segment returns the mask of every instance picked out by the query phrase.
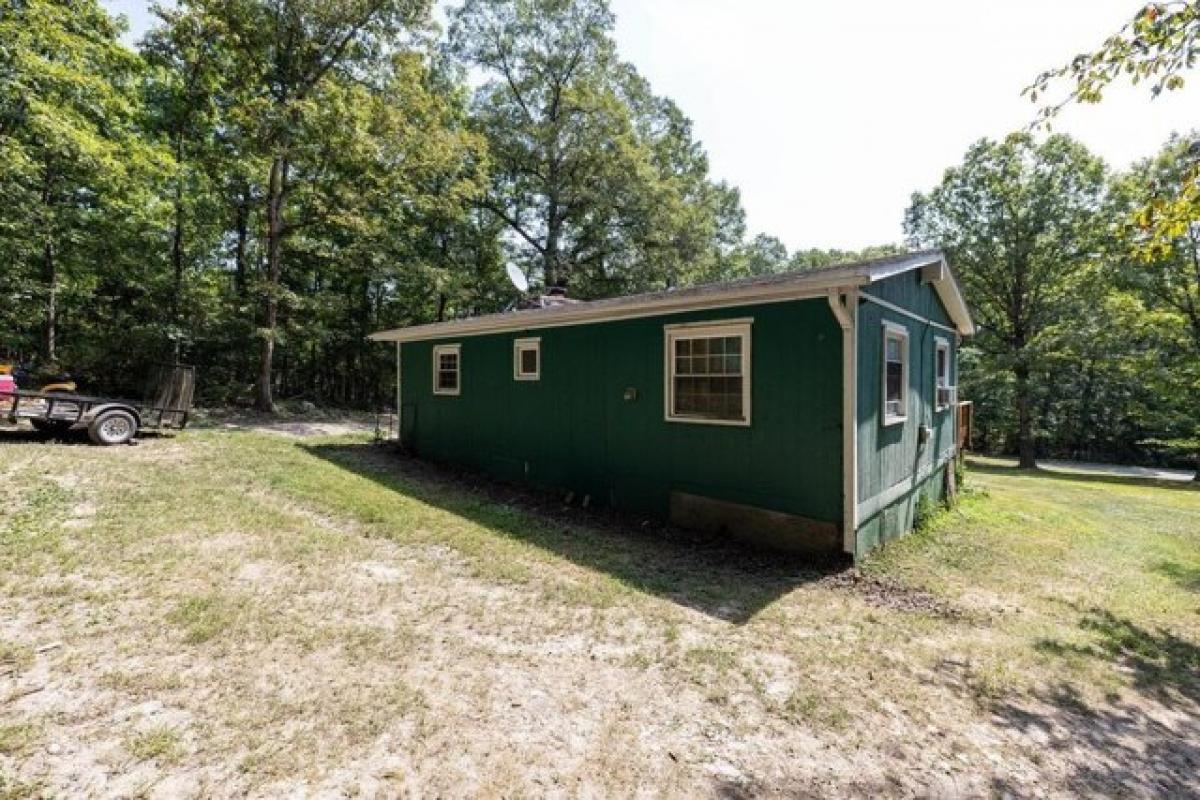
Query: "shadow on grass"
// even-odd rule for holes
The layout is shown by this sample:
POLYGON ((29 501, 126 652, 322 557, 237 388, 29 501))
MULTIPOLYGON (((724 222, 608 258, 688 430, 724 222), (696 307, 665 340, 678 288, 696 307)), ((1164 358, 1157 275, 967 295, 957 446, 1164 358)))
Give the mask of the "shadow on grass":
POLYGON ((1123 798, 1132 797, 1200 797, 1200 726, 1194 705, 1167 722, 1157 714, 1148 713, 1141 699, 1095 707, 1089 705, 1072 685, 1062 684, 1020 702, 997 702, 990 708, 1000 722, 1052 751, 1069 751, 1072 765, 1064 786, 1075 796, 1123 798))
POLYGON ((998 722, 1051 749, 1070 753, 1071 772, 1066 781, 1072 793, 1085 796, 1124 797, 1135 796, 1200 797, 1200 647, 1167 631, 1152 631, 1102 609, 1086 610, 1078 625, 1094 639, 1086 645, 1045 640, 1036 646, 1040 652, 1058 656, 1081 656, 1105 661, 1131 674, 1133 692, 1100 705, 1089 705, 1076 688, 1066 682, 1024 698, 1007 698, 989 704, 998 722))
MULTIPOLYGON (((9 444, 50 444, 68 446, 78 446, 99 447, 90 440, 86 430, 72 430, 57 432, 43 432, 24 427, 0 427, 0 445, 9 444)), ((136 438, 125 446, 136 446, 140 441, 169 439, 179 435, 177 431, 160 431, 148 429, 139 431, 136 438)))
POLYGON ((1192 592, 1200 592, 1200 568, 1190 567, 1173 562, 1163 562, 1155 567, 1155 571, 1175 581, 1181 587, 1192 592))
POLYGON ((561 493, 541 492, 442 467, 408 457, 395 450, 367 444, 297 444, 301 449, 401 495, 442 509, 486 527, 498 536, 523 541, 588 569, 606 574, 635 590, 665 598, 725 621, 743 625, 771 603, 800 586, 845 569, 847 562, 841 558, 820 558, 751 550, 729 542, 607 510, 586 510, 564 504, 561 493), (513 507, 524 513, 513 515, 513 507))
POLYGON ((0 444, 26 444, 49 443, 67 445, 86 445, 91 444, 85 431, 70 431, 53 433, 41 432, 31 428, 21 426, 0 428, 0 444))
POLYGON ((1047 640, 1040 641, 1035 647, 1041 652, 1059 656, 1082 656, 1104 660, 1115 664, 1132 675, 1134 687, 1143 693, 1154 697, 1166 706, 1183 699, 1200 705, 1200 647, 1165 630, 1151 631, 1106 610, 1094 609, 1085 613, 1078 626, 1093 635, 1093 642, 1084 645, 1047 640))
POLYGON ((967 464, 970 471, 981 474, 1000 475, 1010 477, 1027 477, 1071 483, 1119 485, 1200 492, 1200 482, 1190 481, 1175 481, 1143 477, 1059 472, 1045 469, 1024 470, 1014 467, 982 462, 968 458, 967 464))

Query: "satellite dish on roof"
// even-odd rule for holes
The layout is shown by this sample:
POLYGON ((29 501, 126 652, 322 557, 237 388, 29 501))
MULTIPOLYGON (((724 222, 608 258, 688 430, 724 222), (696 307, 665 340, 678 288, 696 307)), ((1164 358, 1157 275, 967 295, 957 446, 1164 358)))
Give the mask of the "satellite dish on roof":
POLYGON ((514 286, 519 292, 523 293, 527 292, 529 288, 529 284, 528 280, 522 271, 514 264, 509 264, 506 268, 507 275, 514 286))

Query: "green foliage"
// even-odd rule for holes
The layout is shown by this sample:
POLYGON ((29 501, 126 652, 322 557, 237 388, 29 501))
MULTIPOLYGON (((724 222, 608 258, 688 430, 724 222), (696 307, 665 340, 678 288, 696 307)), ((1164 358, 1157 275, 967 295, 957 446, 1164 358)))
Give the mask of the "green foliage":
POLYGON ((1093 52, 1079 54, 1065 65, 1042 73, 1025 92, 1035 104, 1064 81, 1070 87, 1065 98, 1044 106, 1040 114, 1047 121, 1072 102, 1095 103, 1102 101, 1106 89, 1116 81, 1127 80, 1134 84, 1149 84, 1152 95, 1157 96, 1163 92, 1181 89, 1185 84, 1184 73, 1195 66, 1200 55, 1200 3, 1195 0, 1176 0, 1172 2, 1152 2, 1141 7, 1130 22, 1093 52))
MULTIPOLYGON (((915 194, 904 224, 913 245, 944 247, 958 274, 979 327, 977 364, 986 382, 1005 372, 1011 375, 1017 446, 1023 466, 1033 466, 1038 415, 1035 396, 1049 388, 1052 374, 1044 370, 1047 329, 1063 319, 1082 272, 1091 261, 1101 228, 1099 211, 1105 188, 1106 171, 1102 162, 1074 140, 1058 135, 1039 143, 1028 134, 1014 134, 999 142, 983 139, 969 149, 961 166, 948 169, 940 185, 928 194, 915 194)), ((980 423, 987 427, 993 406, 980 404, 980 423)), ((989 386, 994 393, 1003 387, 989 386)), ((970 377, 963 384, 970 390, 970 377)))
POLYGON ((492 181, 479 203, 506 226, 506 251, 544 286, 568 285, 579 297, 596 297, 725 277, 731 272, 729 259, 744 230, 743 213, 735 191, 709 180, 707 158, 692 136, 691 123, 670 100, 656 96, 632 66, 617 59, 612 34, 614 18, 606 0, 469 0, 452 13, 448 50, 464 68, 477 71, 485 78, 472 103, 473 126, 487 138, 492 158, 492 181))
POLYGON ((67 355, 88 365, 89 354, 79 350, 60 352, 60 344, 86 331, 122 338, 153 327, 154 305, 164 299, 155 262, 139 253, 138 244, 155 240, 165 209, 159 199, 161 183, 170 167, 170 155, 147 136, 139 87, 146 71, 142 59, 119 43, 120 28, 95 1, 30 0, 4 5, 0 15, 0 161, 5 165, 0 174, 0 258, 6 265, 0 280, 0 295, 19 302, 6 302, 0 313, 9 349, 30 354, 39 351, 43 362, 51 367, 67 355))
POLYGON ((1156 156, 1134 165, 1128 173, 1118 177, 1114 184, 1112 204, 1116 225, 1113 250, 1119 266, 1121 284, 1151 299, 1168 312, 1177 315, 1190 334, 1193 352, 1200 354, 1200 206, 1197 188, 1200 184, 1200 152, 1194 142, 1200 139, 1200 131, 1185 137, 1173 136, 1156 156))
POLYGON ((96 1, 32 0, 0 8, 0 152, 5 205, 0 211, 0 257, 13 266, 0 275, 3 356, 67 367, 88 391, 138 394, 149 364, 177 359, 201 366, 201 402, 274 404, 275 395, 346 405, 375 405, 391 397, 391 353, 365 340, 372 330, 505 309, 519 299, 502 274, 506 261, 523 262, 535 277, 558 271, 579 297, 593 297, 784 269, 787 251, 746 245, 744 216, 737 189, 709 180, 707 160, 682 112, 615 55, 606 0, 469 2, 457 13, 446 49, 434 42, 429 0, 194 0, 154 6, 159 21, 134 52, 120 43, 121 27, 96 1), (490 80, 473 92, 465 79, 468 66, 490 80), (491 31, 500 33, 503 52, 489 46, 491 31))
MULTIPOLYGON (((1079 54, 1065 66, 1045 72, 1024 92, 1036 103, 1042 98, 1040 121, 1046 125, 1063 108, 1072 103, 1100 103, 1108 86, 1118 80, 1128 80, 1134 85, 1149 83, 1152 97, 1185 87, 1185 74, 1196 66, 1200 53, 1200 3, 1195 0, 1175 0, 1171 2, 1152 2, 1140 8, 1132 20, 1094 52, 1079 54), (1044 97, 1053 87, 1064 82, 1071 87, 1064 99, 1045 105, 1044 97)), ((1147 262, 1171 256, 1181 238, 1191 238, 1194 252, 1196 220, 1200 219, 1200 142, 1194 135, 1190 143, 1176 137, 1155 162, 1136 168, 1131 195, 1140 197, 1141 204, 1128 210, 1138 244, 1129 254, 1147 262)))
POLYGON ((1160 154, 1105 182, 1103 166, 1071 142, 1055 136, 1038 146, 1024 134, 997 145, 982 143, 930 195, 917 195, 907 221, 916 243, 947 245, 981 330, 961 351, 961 395, 975 402, 975 447, 984 450, 1114 460, 1178 460, 1175 451, 1150 444, 1148 439, 1188 439, 1195 431, 1194 401, 1199 372, 1193 310, 1200 298, 1197 241, 1191 226, 1150 258, 1136 214, 1156 192, 1176 186, 1180 161, 1188 156, 1182 139, 1173 138, 1160 154))
MULTIPOLYGON (((366 408, 392 402, 392 352, 365 339, 374 330, 504 310, 521 299, 503 276, 506 263, 519 263, 540 287, 568 283, 573 296, 588 298, 831 265, 901 252, 895 245, 849 250, 789 249, 772 235, 748 236, 738 189, 712 179, 707 158, 684 112, 617 56, 609 0, 468 0, 451 12, 448 33, 439 41, 427 0, 191 0, 154 6, 159 21, 134 51, 120 43, 121 25, 94 0, 26 0, 0 5, 0 282, 0 355, 71 372, 89 392, 137 394, 150 364, 177 359, 200 366, 200 402, 273 405, 276 397, 366 408)), ((987 449, 1172 460, 1191 458, 1174 444, 1199 436, 1189 399, 1200 390, 1200 243, 1196 226, 1199 159, 1193 136, 1173 138, 1161 153, 1107 182, 1103 165, 1071 139, 1022 136, 976 144, 933 192, 916 195, 906 223, 912 244, 946 246, 982 329, 962 350, 961 394, 976 401, 976 444, 987 449)), ((1141 36, 1147 46, 1137 53, 1113 42, 1103 58, 1071 67, 1094 70, 1076 99, 1097 100, 1113 59, 1134 58, 1136 76, 1173 88, 1194 51, 1194 3, 1175 3, 1141 16, 1123 36, 1141 36)))
POLYGON ((931 496, 923 492, 919 494, 913 513, 913 526, 916 531, 921 531, 926 529, 934 518, 939 514, 942 508, 936 500, 931 496))

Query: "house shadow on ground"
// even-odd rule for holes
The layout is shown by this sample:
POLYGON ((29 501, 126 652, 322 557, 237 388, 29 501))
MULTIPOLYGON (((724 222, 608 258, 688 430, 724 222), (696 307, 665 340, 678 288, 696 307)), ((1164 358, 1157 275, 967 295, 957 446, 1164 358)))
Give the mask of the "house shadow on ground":
MULTIPOLYGON (((1066 779, 1068 791, 1079 796, 1122 797, 1200 797, 1200 646, 1166 631, 1147 629, 1103 609, 1082 610, 1078 626, 1089 635, 1087 644, 1042 640, 1036 649, 1051 656, 1098 659, 1109 663, 1129 676, 1131 688, 1100 703, 1088 703, 1074 685, 1064 682, 1026 698, 997 700, 989 704, 995 721, 1051 748, 1070 751, 1072 768, 1066 779)), ((998 794, 1007 787, 996 786, 998 794)))
POLYGON ((401 496, 426 503, 482 525, 497 536, 522 541, 579 566, 605 574, 638 591, 662 597, 715 618, 741 625, 794 589, 844 571, 850 565, 845 558, 807 556, 757 550, 721 538, 685 531, 651 520, 606 509, 587 509, 565 502, 566 493, 541 491, 418 460, 391 447, 367 444, 300 444, 296 445, 312 455, 372 481, 401 496))

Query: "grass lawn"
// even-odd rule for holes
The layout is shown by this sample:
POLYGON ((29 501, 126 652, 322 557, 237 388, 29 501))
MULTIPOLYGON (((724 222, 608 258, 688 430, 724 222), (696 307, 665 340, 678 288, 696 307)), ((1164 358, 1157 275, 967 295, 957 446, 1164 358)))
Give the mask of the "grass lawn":
POLYGON ((273 796, 688 797, 941 795, 948 796, 1183 796, 1200 794, 1200 490, 1183 485, 1017 472, 983 461, 971 469, 965 502, 852 571, 830 569, 541 503, 502 487, 480 489, 353 437, 299 438, 264 432, 211 430, 111 449, 43 443, 0 430, 0 475, 6 490, 0 514, 0 796, 273 796))

